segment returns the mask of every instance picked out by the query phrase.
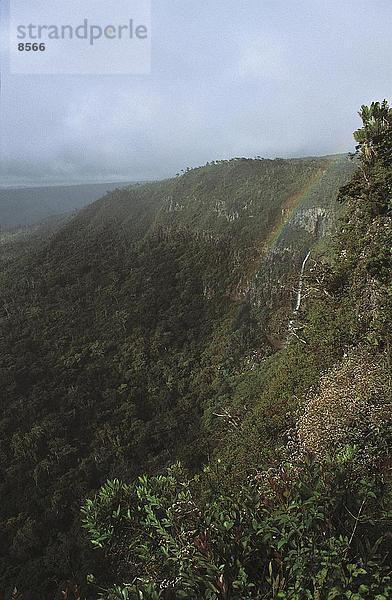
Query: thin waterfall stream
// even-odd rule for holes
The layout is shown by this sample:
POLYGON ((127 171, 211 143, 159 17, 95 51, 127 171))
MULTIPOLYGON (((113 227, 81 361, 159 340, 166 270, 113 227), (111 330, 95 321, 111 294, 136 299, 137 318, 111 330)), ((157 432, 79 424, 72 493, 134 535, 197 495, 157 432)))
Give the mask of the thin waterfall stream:
POLYGON ((310 250, 305 257, 303 261, 300 273, 300 277, 299 282, 297 294, 296 305, 295 304, 294 314, 297 313, 300 307, 301 303, 302 296, 303 282, 304 271, 308 260, 310 255, 310 250))
POLYGON ((294 319, 299 310, 301 305, 303 285, 304 273, 307 262, 311 253, 309 250, 302 263, 299 280, 297 294, 295 307, 293 311, 292 317, 289 322, 289 333, 295 336, 299 339, 297 335, 294 330, 294 319))

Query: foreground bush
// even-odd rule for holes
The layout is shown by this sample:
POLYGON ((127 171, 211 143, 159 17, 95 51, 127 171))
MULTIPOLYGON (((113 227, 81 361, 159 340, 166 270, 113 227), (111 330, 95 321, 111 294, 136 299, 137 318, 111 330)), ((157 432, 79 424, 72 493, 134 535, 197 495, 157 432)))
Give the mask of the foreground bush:
POLYGON ((296 467, 286 467, 257 477, 231 494, 222 495, 215 489, 225 470, 219 463, 214 474, 207 468, 202 475, 188 480, 179 466, 172 467, 165 476, 140 478, 134 486, 128 486, 114 479, 105 485, 94 500, 89 500, 83 508, 84 524, 92 543, 105 555, 112 568, 112 579, 118 585, 101 592, 101 598, 190 598, 222 599, 281 598, 294 599, 317 598, 388 599, 392 592, 390 565, 391 516, 384 508, 388 493, 380 479, 357 480, 348 486, 346 478, 351 460, 346 455, 334 464, 321 465, 308 460, 296 467))

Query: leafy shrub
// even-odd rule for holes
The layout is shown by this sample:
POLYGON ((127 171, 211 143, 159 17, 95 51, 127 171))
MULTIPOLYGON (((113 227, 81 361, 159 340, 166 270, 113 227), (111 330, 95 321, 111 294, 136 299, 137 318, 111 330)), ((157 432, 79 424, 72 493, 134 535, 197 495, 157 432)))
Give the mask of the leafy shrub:
POLYGON ((169 470, 165 476, 143 477, 132 487, 115 480, 107 483, 95 498, 86 502, 83 509, 84 525, 93 544, 106 554, 107 560, 113 564, 112 574, 115 585, 105 591, 101 588, 101 598, 160 598, 219 599, 284 598, 288 599, 317 598, 388 598, 391 591, 387 526, 391 525, 389 516, 383 508, 384 490, 380 482, 363 480, 356 483, 355 493, 347 488, 345 466, 341 463, 330 464, 328 469, 308 460, 296 467, 285 467, 273 477, 255 478, 230 494, 222 494, 215 488, 216 476, 208 467, 202 475, 189 479, 178 465, 169 470))

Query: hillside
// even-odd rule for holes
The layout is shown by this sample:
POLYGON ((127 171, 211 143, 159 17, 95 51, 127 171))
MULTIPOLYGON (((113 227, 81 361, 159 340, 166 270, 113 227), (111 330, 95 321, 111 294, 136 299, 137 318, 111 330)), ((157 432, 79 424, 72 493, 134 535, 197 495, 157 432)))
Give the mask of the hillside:
MULTIPOLYGON (((0 373, 3 384, 0 461, 4 478, 1 484, 1 589, 12 590, 15 585, 25 598, 53 598, 67 579, 82 581, 90 569, 96 570, 96 559, 79 533, 79 506, 85 497, 92 494, 109 477, 132 479, 144 472, 152 474, 180 459, 193 473, 233 436, 226 417, 235 417, 239 407, 254 405, 263 388, 264 367, 279 349, 290 347, 298 332, 290 323, 297 301, 301 267, 309 251, 308 269, 326 250, 326 244, 336 227, 341 209, 335 200, 340 187, 348 182, 356 166, 345 155, 324 158, 263 160, 237 159, 210 164, 171 180, 115 190, 84 209, 58 229, 23 241, 16 253, 9 239, 0 277, 1 303, 0 373)), ((252 435, 231 441, 230 448, 238 448, 238 465, 254 441, 252 435)), ((278 438, 285 427, 280 410, 273 409, 271 429, 278 438)), ((264 458, 274 449, 267 445, 259 449, 264 458)))
MULTIPOLYGON (((296 304, 288 326, 288 336, 279 351, 259 360, 254 357, 240 366, 237 353, 214 383, 217 393, 203 416, 215 445, 204 466, 195 473, 185 464, 176 463, 158 474, 146 474, 136 480, 112 478, 82 508, 83 525, 102 565, 89 576, 90 590, 100 598, 110 600, 116 598, 254 600, 282 598, 287 600, 349 598, 357 600, 387 600, 392 595, 392 487, 391 483, 392 399, 391 361, 392 301, 392 234, 391 211, 392 155, 392 110, 386 101, 361 108, 362 127, 354 133, 358 168, 348 183, 341 188, 338 199, 343 211, 338 231, 327 252, 311 250, 303 260, 296 304)), ((299 221, 294 215, 292 223, 305 224, 303 213, 299 221)), ((69 584, 65 590, 77 590, 69 584)))

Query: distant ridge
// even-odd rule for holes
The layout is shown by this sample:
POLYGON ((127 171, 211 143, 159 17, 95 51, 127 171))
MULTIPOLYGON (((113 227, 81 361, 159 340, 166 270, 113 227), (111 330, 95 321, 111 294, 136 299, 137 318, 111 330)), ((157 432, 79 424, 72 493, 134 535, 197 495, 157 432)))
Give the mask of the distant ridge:
POLYGON ((105 194, 117 188, 138 184, 140 182, 106 182, 102 183, 61 185, 5 187, 0 187, 0 228, 5 229, 36 224, 49 217, 70 212, 81 208, 98 199, 105 194))

